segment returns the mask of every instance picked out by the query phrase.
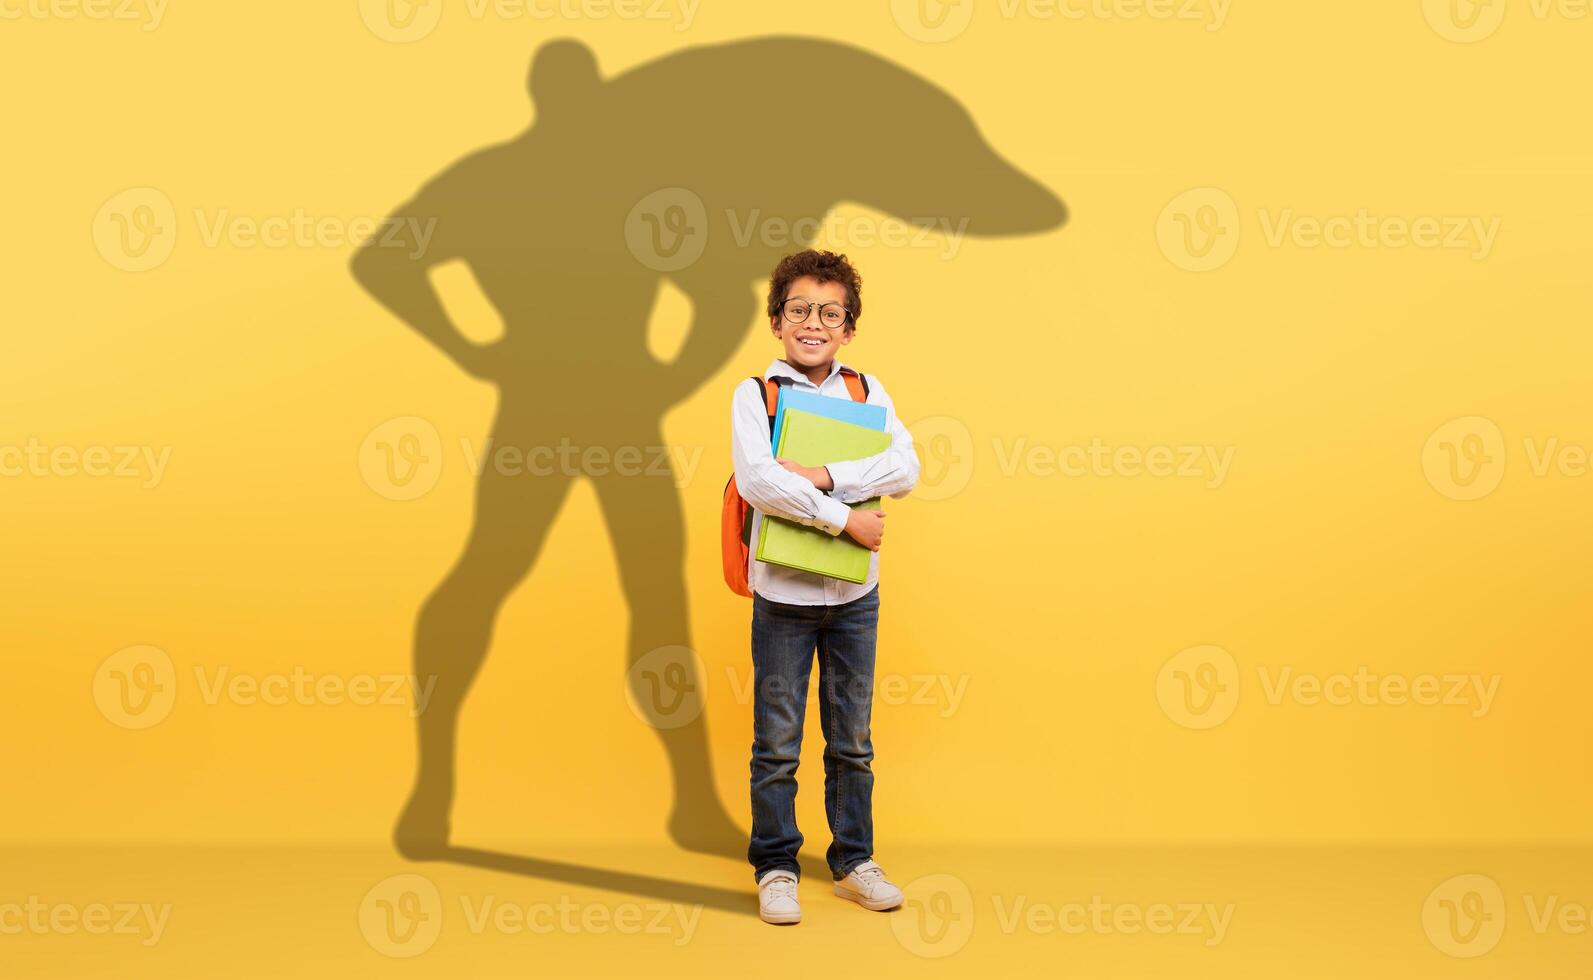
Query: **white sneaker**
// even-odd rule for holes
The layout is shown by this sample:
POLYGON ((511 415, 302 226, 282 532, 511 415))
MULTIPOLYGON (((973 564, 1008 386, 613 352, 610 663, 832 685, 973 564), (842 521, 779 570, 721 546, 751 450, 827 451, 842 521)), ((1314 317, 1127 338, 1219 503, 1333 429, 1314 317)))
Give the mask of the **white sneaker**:
POLYGON ((903 893, 886 878, 882 868, 873 861, 866 861, 853 869, 847 876, 835 882, 834 890, 836 895, 858 903, 866 909, 877 911, 893 909, 901 905, 903 900, 903 893))
POLYGON ((759 912, 761 920, 774 924, 794 924, 800 922, 801 911, 797 893, 797 876, 790 871, 777 869, 766 873, 758 882, 759 894, 759 912))

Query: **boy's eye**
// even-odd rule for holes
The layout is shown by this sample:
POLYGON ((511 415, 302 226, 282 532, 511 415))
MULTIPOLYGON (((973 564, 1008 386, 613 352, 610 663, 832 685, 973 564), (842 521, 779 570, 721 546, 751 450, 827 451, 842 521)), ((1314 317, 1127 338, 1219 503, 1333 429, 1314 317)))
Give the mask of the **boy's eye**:
POLYGON ((844 322, 845 318, 845 313, 832 307, 823 309, 821 315, 821 319, 824 324, 828 326, 838 326, 844 322))

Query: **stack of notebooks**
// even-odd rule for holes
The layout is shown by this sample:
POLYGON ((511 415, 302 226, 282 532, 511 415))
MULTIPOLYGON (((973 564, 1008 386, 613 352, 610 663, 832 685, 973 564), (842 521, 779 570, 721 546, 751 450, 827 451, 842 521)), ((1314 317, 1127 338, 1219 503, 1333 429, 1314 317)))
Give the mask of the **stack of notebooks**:
MULTIPOLYGON (((777 405, 773 435, 773 454, 810 467, 871 456, 886 451, 891 445, 884 407, 782 387, 777 405)), ((860 584, 867 581, 871 552, 844 533, 835 537, 819 529, 764 514, 755 559, 860 584)), ((848 505, 855 509, 880 509, 879 498, 848 505)))

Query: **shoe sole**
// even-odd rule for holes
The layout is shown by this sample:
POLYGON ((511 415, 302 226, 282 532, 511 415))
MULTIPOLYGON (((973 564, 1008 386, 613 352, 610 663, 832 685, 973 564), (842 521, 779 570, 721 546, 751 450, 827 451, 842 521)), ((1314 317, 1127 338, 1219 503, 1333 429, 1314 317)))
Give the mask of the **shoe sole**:
POLYGON ((901 906, 901 900, 868 900, 858 893, 845 888, 840 885, 836 885, 833 890, 836 895, 854 902, 871 911, 887 911, 901 906))
POLYGON ((779 914, 766 913, 760 909, 760 919, 767 923, 780 925, 793 924, 798 924, 802 918, 800 912, 779 914))

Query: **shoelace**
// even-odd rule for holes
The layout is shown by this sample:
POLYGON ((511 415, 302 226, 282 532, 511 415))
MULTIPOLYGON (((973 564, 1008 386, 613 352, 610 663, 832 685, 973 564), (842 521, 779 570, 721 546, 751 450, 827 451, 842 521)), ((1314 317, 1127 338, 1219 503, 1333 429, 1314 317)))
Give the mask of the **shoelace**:
POLYGON ((862 868, 854 869, 854 872, 860 879, 871 883, 875 881, 883 880, 884 874, 882 868, 876 867, 862 868))
POLYGON ((772 898, 790 898, 795 897, 796 881, 792 878, 782 875, 770 878, 764 886, 772 898))

